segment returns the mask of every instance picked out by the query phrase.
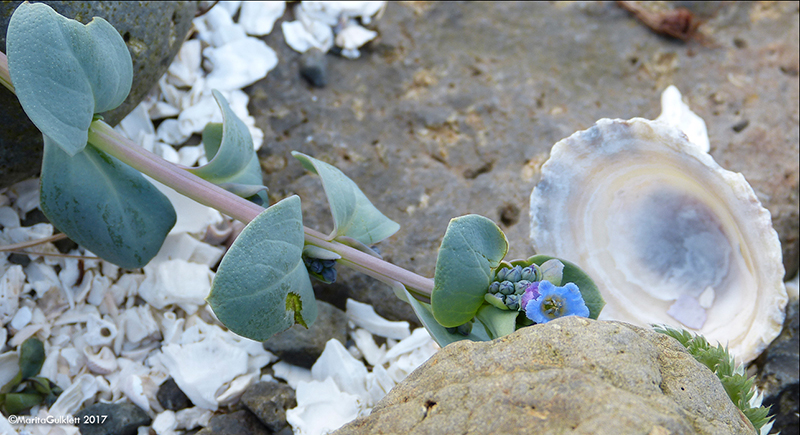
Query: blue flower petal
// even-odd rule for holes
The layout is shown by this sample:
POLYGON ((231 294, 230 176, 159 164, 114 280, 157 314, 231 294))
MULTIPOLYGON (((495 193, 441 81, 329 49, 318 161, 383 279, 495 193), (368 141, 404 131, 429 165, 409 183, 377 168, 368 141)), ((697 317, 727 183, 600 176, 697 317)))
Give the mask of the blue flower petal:
POLYGON ((562 287, 558 287, 547 281, 541 281, 538 287, 539 297, 533 300, 529 301, 525 307, 526 314, 529 319, 537 323, 545 323, 556 318, 568 316, 572 316, 589 317, 589 312, 577 286, 573 283, 569 283, 562 287))

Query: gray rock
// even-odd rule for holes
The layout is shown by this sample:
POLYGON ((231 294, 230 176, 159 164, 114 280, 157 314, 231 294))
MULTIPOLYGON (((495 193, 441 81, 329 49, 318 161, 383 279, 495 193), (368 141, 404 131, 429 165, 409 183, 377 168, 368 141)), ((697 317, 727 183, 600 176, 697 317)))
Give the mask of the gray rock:
POLYGON ((300 75, 304 78, 312 85, 319 88, 325 87, 327 83, 327 61, 326 54, 320 50, 315 48, 312 48, 301 55, 300 60, 300 75))
POLYGON ((136 435, 138 426, 147 426, 151 423, 151 419, 144 411, 134 404, 128 403, 117 403, 113 404, 105 403, 97 403, 78 412, 76 415, 80 422, 78 426, 82 435, 136 435))
POLYGON ((178 386, 174 379, 170 376, 165 382, 160 385, 156 395, 159 404, 165 409, 177 411, 191 406, 191 401, 186 395, 178 386))
MULTIPOLYGON (((500 223, 511 244, 508 258, 526 258, 532 254, 529 242, 529 196, 553 144, 601 118, 657 117, 660 112, 660 93, 671 83, 678 87, 693 110, 705 119, 709 130, 713 156, 724 168, 744 174, 770 212, 782 242, 789 277, 797 270, 799 150, 798 25, 796 4, 776 3, 767 10, 754 3, 731 3, 709 15, 700 29, 715 41, 714 47, 676 42, 655 34, 613 3, 494 2, 483 7, 452 2, 390 3, 376 26, 379 34, 355 61, 328 55, 328 76, 337 78, 322 89, 310 88, 296 72, 300 56, 285 45, 281 31, 264 37, 282 60, 272 72, 249 89, 251 113, 266 134, 260 157, 287 163, 264 177, 274 202, 295 192, 303 198, 304 224, 327 233, 332 227, 325 196, 316 177, 308 174, 288 153, 294 149, 331 163, 353 178, 378 209, 402 226, 397 234, 380 244, 384 257, 423 276, 433 276, 437 251, 450 218, 476 212, 500 223), (737 134, 731 127, 746 118, 748 127, 737 134)), ((369 297, 379 313, 394 310, 392 291, 371 278, 352 286, 341 268, 339 282, 359 302, 369 297)), ((414 321, 410 310, 403 315, 414 321)))
POLYGON ((544 324, 522 329, 502 339, 480 343, 462 341, 447 346, 411 374, 374 407, 370 416, 360 418, 338 430, 335 434, 432 434, 436 433, 571 434, 625 435, 630 434, 754 434, 754 428, 729 399, 717 377, 698 362, 673 338, 621 322, 602 322, 574 317, 566 317, 544 324))
POLYGON ((775 417, 775 422, 772 433, 779 431, 784 435, 797 434, 800 429, 800 358, 800 323, 798 313, 798 300, 794 299, 787 305, 784 326, 780 335, 759 358, 756 363, 762 365, 759 375, 758 383, 765 393, 764 406, 772 406, 771 412, 775 417))
MULTIPOLYGON (((122 105, 112 111, 103 114, 105 121, 114 126, 137 105, 166 71, 191 28, 191 21, 197 11, 197 1, 170 2, 143 1, 137 2, 115 1, 44 1, 61 14, 86 24, 95 16, 103 17, 119 31, 129 48, 133 61, 134 78, 131 93, 122 105)), ((41 134, 28 119, 15 96, 2 86, 0 93, 0 140, 0 189, 37 174, 40 170, 42 151, 42 141, 41 134)), ((0 2, 0 51, 6 52, 6 31, 10 17, 21 1, 0 2)))
POLYGON ((323 301, 318 301, 318 318, 308 329, 298 324, 272 337, 263 343, 264 348, 289 363, 308 368, 312 366, 324 350, 326 342, 334 338, 343 343, 346 341, 346 327, 347 322, 345 313, 333 306, 323 301))
POLYGON ((266 429, 253 414, 246 410, 241 410, 226 414, 215 415, 211 418, 207 427, 200 430, 196 435, 269 435, 272 433, 266 429))
POLYGON ((295 392, 292 388, 285 384, 274 382, 259 382, 248 388, 241 397, 241 403, 249 410, 272 432, 278 432, 287 426, 286 415, 286 410, 297 406, 295 392))

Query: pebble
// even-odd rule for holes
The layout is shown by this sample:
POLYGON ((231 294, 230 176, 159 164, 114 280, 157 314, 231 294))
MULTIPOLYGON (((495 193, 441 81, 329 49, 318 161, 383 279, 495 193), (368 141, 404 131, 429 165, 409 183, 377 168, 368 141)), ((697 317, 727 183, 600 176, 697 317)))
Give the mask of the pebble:
POLYGON ((300 56, 300 74, 305 79, 313 86, 319 88, 325 87, 327 83, 327 59, 325 53, 316 48, 311 48, 300 56))
POLYGON ((207 427, 199 431, 196 435, 270 435, 271 432, 261 424, 257 417, 247 410, 241 410, 227 414, 217 415, 211 418, 207 427))
POLYGON ((191 406, 191 402, 184 392, 180 389, 174 379, 170 376, 159 388, 156 396, 158 401, 163 408, 170 410, 177 411, 191 406))
POLYGON ((779 431, 783 434, 797 434, 800 426, 800 367, 800 343, 797 339, 800 335, 800 322, 798 314, 798 299, 793 299, 787 306, 783 331, 779 337, 773 342, 759 359, 763 359, 763 368, 758 379, 758 385, 765 390, 764 406, 772 406, 771 414, 775 415, 775 422, 773 426, 773 432, 779 431))
POLYGON ((291 387, 286 384, 274 382, 260 382, 248 388, 243 395, 241 399, 242 404, 249 410, 272 432, 278 432, 287 426, 286 415, 286 410, 297 406, 295 391, 291 387))
POLYGON ((130 403, 118 403, 114 404, 104 403, 98 403, 85 408, 77 413, 76 416, 80 421, 79 427, 81 435, 136 435, 139 427, 149 425, 152 420, 144 411, 137 406, 130 403))

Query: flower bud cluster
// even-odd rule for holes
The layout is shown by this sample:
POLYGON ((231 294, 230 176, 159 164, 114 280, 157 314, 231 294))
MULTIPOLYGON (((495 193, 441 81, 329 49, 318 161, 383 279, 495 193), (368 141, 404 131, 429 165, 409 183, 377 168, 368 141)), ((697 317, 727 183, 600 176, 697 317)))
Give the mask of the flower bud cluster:
MULTIPOLYGON (((542 276, 540 268, 536 264, 532 264, 524 268, 518 265, 511 268, 506 267, 499 270, 496 274, 495 280, 489 285, 488 294, 497 299, 498 302, 510 310, 520 310, 521 297, 525 291, 533 282, 540 281, 542 276)), ((497 307, 497 303, 491 303, 497 307)))
POLYGON ((337 272, 335 268, 336 262, 335 260, 326 260, 310 257, 303 255, 303 260, 308 271, 312 276, 325 283, 330 284, 335 282, 337 277, 337 272))
POLYGON ((578 287, 573 283, 568 283, 560 287, 563 276, 564 264, 556 259, 550 259, 539 266, 534 264, 524 267, 518 265, 511 268, 505 267, 496 272, 495 280, 489 285, 485 299, 490 304, 500 309, 525 312, 527 318, 534 323, 545 323, 556 318, 573 315, 584 317, 589 317, 589 311, 578 287))

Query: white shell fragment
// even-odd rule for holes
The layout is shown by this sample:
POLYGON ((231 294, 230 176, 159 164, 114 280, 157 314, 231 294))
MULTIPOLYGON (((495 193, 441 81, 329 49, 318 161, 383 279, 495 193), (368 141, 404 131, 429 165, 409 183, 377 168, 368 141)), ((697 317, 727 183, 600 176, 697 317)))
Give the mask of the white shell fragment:
POLYGON ((18 265, 13 265, 7 269, 0 279, 0 325, 5 325, 13 318, 19 307, 19 296, 26 279, 22 266, 18 265))
POLYGON ((235 40, 218 48, 208 47, 202 53, 213 70, 207 77, 205 85, 209 88, 224 91, 243 88, 254 83, 262 78, 277 65, 278 60, 275 51, 260 40, 250 37, 235 40))
POLYGON ((691 143, 696 145, 704 152, 709 152, 710 146, 706 125, 704 120, 692 111, 687 104, 683 102, 681 94, 675 85, 671 85, 664 90, 661 96, 661 100, 662 112, 656 120, 678 128, 685 133, 691 143))
POLYGON ((780 333, 787 296, 782 279, 784 274, 781 248, 768 211, 762 207, 753 190, 742 175, 725 170, 677 129, 664 123, 635 118, 629 121, 602 119, 592 128, 576 133, 553 146, 550 158, 542 168, 542 177, 531 196, 531 238, 536 251, 565 259, 578 265, 594 279, 606 302, 601 318, 620 320, 640 325, 663 324, 688 328, 728 346, 741 362, 750 362, 780 333))
POLYGON ((323 23, 317 22, 313 22, 306 24, 300 21, 295 21, 291 22, 282 22, 281 27, 287 44, 297 52, 304 53, 312 48, 316 48, 325 53, 333 47, 334 37, 331 27, 323 23))
POLYGON ((377 314, 372 306, 350 299, 346 300, 346 313, 348 320, 374 334, 385 337, 399 340, 408 337, 410 334, 408 321, 390 321, 385 319, 377 314))
POLYGON ((274 23, 285 13, 285 1, 242 1, 239 23, 248 35, 261 36, 269 34, 273 29, 274 23))
POLYGON ((377 32, 365 28, 356 21, 357 17, 365 24, 369 24, 374 16, 385 7, 386 2, 382 1, 329 2, 325 1, 304 1, 296 6, 295 11, 296 21, 282 23, 281 27, 287 44, 296 51, 303 53, 312 48, 316 48, 324 53, 330 50, 334 44, 342 49, 341 54, 345 57, 352 59, 358 58, 360 54, 358 48, 377 37, 377 32))
POLYGON ((118 367, 116 357, 109 347, 102 347, 99 352, 95 353, 88 346, 84 349, 84 353, 87 360, 86 366, 91 372, 102 375, 113 373, 118 367))
POLYGON ((205 304, 205 299, 210 291, 213 274, 206 265, 188 262, 180 259, 175 259, 162 262, 154 265, 149 263, 144 269, 146 277, 139 288, 139 295, 153 307, 161 309, 171 304, 176 304, 189 314, 195 313, 199 307, 205 304))
POLYGON ((359 416, 359 397, 341 391, 333 379, 328 378, 323 381, 300 382, 296 389, 297 407, 286 411, 287 422, 292 426, 295 434, 306 435, 330 433, 359 416))

